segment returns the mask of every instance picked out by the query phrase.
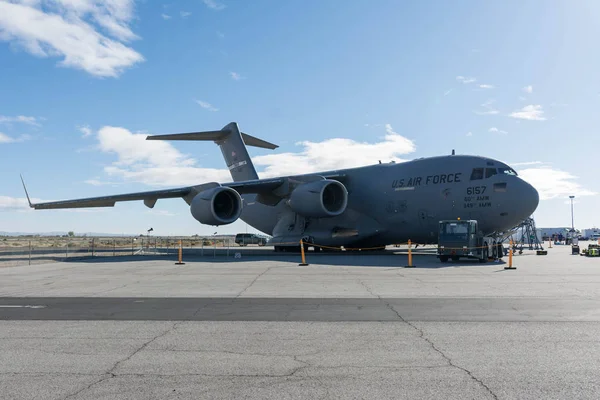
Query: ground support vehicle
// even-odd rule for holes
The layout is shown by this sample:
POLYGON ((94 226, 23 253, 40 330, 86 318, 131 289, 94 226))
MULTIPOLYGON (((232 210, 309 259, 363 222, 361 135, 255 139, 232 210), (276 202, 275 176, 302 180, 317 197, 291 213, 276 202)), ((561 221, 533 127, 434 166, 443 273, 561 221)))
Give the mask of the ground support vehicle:
POLYGON ((497 259, 504 257, 504 250, 502 242, 490 236, 484 236, 478 227, 477 220, 444 220, 439 222, 438 243, 437 256, 441 262, 446 262, 450 259, 457 262, 460 258, 474 258, 483 263, 487 262, 490 258, 497 259))

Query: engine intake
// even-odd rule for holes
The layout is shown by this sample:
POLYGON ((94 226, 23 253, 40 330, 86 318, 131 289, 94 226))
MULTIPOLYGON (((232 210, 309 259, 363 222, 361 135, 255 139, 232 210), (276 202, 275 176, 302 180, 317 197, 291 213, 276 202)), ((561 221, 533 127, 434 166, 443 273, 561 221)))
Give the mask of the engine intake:
POLYGON ((325 180, 316 181, 303 184, 297 187, 291 194, 288 204, 293 211, 303 216, 316 218, 333 217, 341 214, 346 210, 348 199, 348 193, 344 185, 338 181, 325 179, 325 180))
POLYGON ((194 197, 190 205, 190 210, 193 217, 202 224, 215 226, 229 224, 235 222, 241 214, 242 208, 242 200, 238 192, 231 188, 225 187, 218 187, 206 190, 199 193, 194 197))

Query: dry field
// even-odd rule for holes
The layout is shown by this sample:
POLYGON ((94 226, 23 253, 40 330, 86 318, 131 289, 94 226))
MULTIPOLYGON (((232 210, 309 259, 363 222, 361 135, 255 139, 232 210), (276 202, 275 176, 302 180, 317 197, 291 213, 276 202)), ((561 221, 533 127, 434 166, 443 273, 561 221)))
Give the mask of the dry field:
POLYGON ((219 248, 236 246, 232 237, 217 236, 208 238, 196 237, 68 237, 46 236, 20 236, 18 237, 0 237, 0 267, 42 263, 56 261, 63 261, 70 258, 79 257, 102 256, 120 256, 142 254, 161 254, 176 253, 180 242, 183 248, 219 248))

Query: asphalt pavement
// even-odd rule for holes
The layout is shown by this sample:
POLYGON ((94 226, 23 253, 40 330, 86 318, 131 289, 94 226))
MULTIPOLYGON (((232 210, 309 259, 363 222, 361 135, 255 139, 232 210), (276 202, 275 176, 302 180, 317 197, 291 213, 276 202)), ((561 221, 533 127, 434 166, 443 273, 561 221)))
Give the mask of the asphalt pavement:
POLYGON ((182 266, 167 258, 98 259, 0 269, 0 398, 5 399, 356 399, 538 399, 542 398, 597 399, 600 392, 600 259, 570 255, 567 247, 554 247, 546 257, 527 254, 514 256, 515 270, 505 270, 505 263, 480 264, 467 261, 441 264, 432 256, 415 257, 416 268, 404 268, 406 256, 353 255, 309 256, 309 267, 299 267, 295 256, 271 258, 266 255, 236 259, 187 258, 182 266))

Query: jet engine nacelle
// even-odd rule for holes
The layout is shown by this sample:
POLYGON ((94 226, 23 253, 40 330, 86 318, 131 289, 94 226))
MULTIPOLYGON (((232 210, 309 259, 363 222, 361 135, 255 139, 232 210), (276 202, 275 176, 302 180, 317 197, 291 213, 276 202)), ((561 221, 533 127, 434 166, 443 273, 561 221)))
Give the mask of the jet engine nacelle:
POLYGON ((190 210, 193 217, 202 224, 211 225, 223 225, 235 222, 240 216, 242 209, 242 200, 238 192, 231 188, 227 187, 216 187, 198 193, 193 199, 190 205, 190 210))
POLYGON ((348 199, 348 193, 344 185, 338 181, 324 179, 303 184, 294 189, 290 196, 288 204, 293 211, 305 217, 313 217, 317 218, 332 217, 342 214, 346 210, 348 199))

